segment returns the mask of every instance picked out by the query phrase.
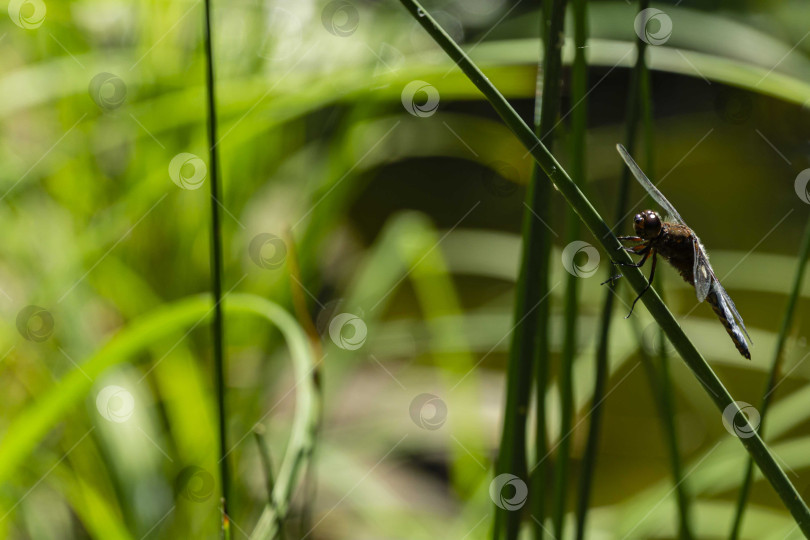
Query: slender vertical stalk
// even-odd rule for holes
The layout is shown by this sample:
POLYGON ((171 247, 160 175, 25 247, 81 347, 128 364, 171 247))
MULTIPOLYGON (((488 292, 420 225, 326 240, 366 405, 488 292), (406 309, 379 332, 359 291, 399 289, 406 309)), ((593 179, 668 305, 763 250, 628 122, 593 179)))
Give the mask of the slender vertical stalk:
MULTIPOLYGON (((314 388, 321 398, 323 390, 321 364, 323 357, 323 350, 320 337, 307 305, 306 294, 296 243, 290 229, 285 232, 285 243, 287 247, 287 264, 291 279, 291 294, 297 320, 306 333, 315 356, 316 362, 311 374, 314 388)), ((316 475, 317 445, 321 428, 320 419, 323 411, 319 410, 317 416, 319 421, 315 424, 310 458, 307 463, 304 481, 305 504, 301 512, 300 519, 301 531, 307 531, 311 529, 311 520, 313 507, 317 496, 317 479, 316 475)), ((284 528, 284 519, 281 512, 277 512, 278 528, 282 539, 284 528)), ((318 399, 318 406, 322 408, 323 400, 318 399)))
MULTIPOLYGON (((535 165, 532 170, 526 197, 526 208, 523 215, 523 247, 520 272, 516 289, 514 319, 516 323, 510 347, 503 432, 496 469, 497 474, 513 474, 523 479, 529 476, 526 460, 526 421, 530 403, 533 369, 537 390, 537 420, 535 444, 539 455, 545 455, 546 440, 544 397, 547 384, 548 358, 548 325, 549 315, 547 298, 549 293, 548 271, 551 247, 551 239, 545 224, 549 221, 551 186, 540 178, 544 172, 535 165)), ((541 101, 540 114, 535 123, 538 136, 550 130, 554 123, 542 122, 550 113, 556 119, 556 110, 546 110, 549 103, 558 102, 559 88, 559 64, 556 69, 548 65, 549 51, 547 46, 544 56, 546 66, 538 74, 538 82, 544 72, 541 94, 537 99, 541 101)), ((520 512, 509 512, 497 507, 492 537, 497 540, 503 532, 508 540, 517 539, 521 520, 520 512)), ((544 516, 545 467, 541 465, 533 471, 529 480, 531 487, 531 507, 536 520, 542 521, 544 516)), ((543 27, 543 34, 547 36, 548 30, 543 27)))
MULTIPOLYGON (((576 336, 578 277, 568 274, 564 296, 564 317, 565 323, 562 353, 560 357, 558 373, 560 393, 560 428, 554 466, 551 517, 555 538, 563 538, 564 525, 570 463, 570 433, 573 422, 573 384, 572 375, 576 336)), ((560 105, 561 51, 564 40, 563 36, 566 0, 550 0, 550 10, 544 18, 545 26, 545 74, 543 87, 541 115, 538 136, 549 149, 553 150, 554 138, 553 130, 558 118, 560 105)), ((584 183, 584 144, 586 112, 584 100, 586 69, 584 62, 584 49, 582 49, 572 73, 572 101, 573 106, 572 117, 574 144, 572 150, 572 180, 580 186, 584 183)), ((576 214, 569 208, 566 215, 567 242, 578 240, 580 226, 576 214)), ((542 538, 543 532, 539 524, 535 528, 535 538, 542 538)), ((538 388, 538 396, 545 398, 545 387, 538 388)), ((580 28, 578 38, 584 39, 584 28, 580 28)), ((551 189, 545 204, 550 206, 551 189)), ((546 346, 546 364, 548 356, 548 347, 546 346)), ((548 324, 545 320, 546 332, 548 324)))
MULTIPOLYGON (((679 441, 675 421, 676 408, 664 333, 658 328, 659 342, 658 354, 660 378, 655 377, 650 386, 653 398, 658 403, 659 414, 663 422, 665 442, 668 448, 673 485, 675 489, 678 512, 679 536, 680 540, 691 540, 693 536, 690 523, 690 505, 688 493, 688 483, 683 476, 679 441)), ((642 75, 640 83, 641 93, 641 109, 647 159, 645 170, 655 178, 654 155, 654 135, 652 121, 652 106, 651 85, 648 68, 645 62, 642 67, 642 75)), ((664 275, 658 278, 658 287, 663 301, 663 287, 664 275)), ((645 0, 639 8, 644 9, 650 4, 645 0)))
POLYGON ((256 441, 260 459, 265 476, 265 482, 268 495, 268 503, 276 513, 277 521, 278 538, 281 540, 285 539, 283 519, 273 498, 273 494, 275 483, 271 454, 270 449, 265 436, 265 429, 263 425, 259 424, 253 428, 253 434, 256 441))
MULTIPOLYGON (((675 408, 669 366, 669 360, 663 333, 659 331, 659 348, 658 355, 660 367, 660 392, 661 416, 664 422, 664 429, 665 437, 669 450, 670 465, 674 482, 678 510, 679 532, 679 538, 686 540, 693 538, 690 522, 689 499, 687 491, 688 486, 683 477, 675 419, 675 408)), ((655 387, 650 388, 655 392, 655 387)))
MULTIPOLYGON (((802 286, 803 277, 805 272, 810 254, 810 220, 808 220, 802 240, 800 251, 798 255, 796 272, 781 325, 768 379, 760 407, 760 424, 758 429, 760 437, 764 437, 765 417, 772 399, 774 388, 781 371, 784 354, 784 349, 793 320, 796 306, 802 286)), ((729 538, 733 540, 738 539, 753 479, 753 460, 749 457, 743 482, 740 490, 731 532, 729 538)))
MULTIPOLYGON (((603 408, 603 399, 605 394, 608 376, 609 337, 615 293, 611 288, 607 288, 604 293, 603 308, 601 313, 595 364, 595 379, 588 435, 580 478, 580 489, 577 512, 577 539, 585 538, 585 526, 597 456, 603 408)), ((641 84, 644 79, 644 72, 646 43, 640 39, 636 39, 636 62, 631 74, 626 106, 625 145, 628 149, 636 147, 637 130, 640 113, 641 84)), ((616 198, 615 219, 614 223, 618 222, 626 213, 630 179, 630 171, 623 166, 619 185, 618 194, 616 198)), ((607 272, 609 278, 615 269, 608 265, 607 272)), ((642 0, 640 9, 644 9, 649 2, 642 0)))
POLYGON ((212 325, 212 333, 215 380, 218 414, 222 517, 222 536, 227 539, 230 535, 229 516, 227 504, 230 485, 229 471, 226 458, 227 448, 225 395, 224 346, 223 342, 224 328, 222 305, 222 244, 219 207, 221 197, 219 187, 219 165, 217 143, 217 124, 214 68, 211 26, 211 0, 205 0, 204 42, 206 59, 206 75, 208 130, 210 169, 211 221, 211 287, 214 298, 214 315, 212 325))
MULTIPOLYGON (((572 207, 600 245, 617 262, 628 263, 633 262, 628 254, 620 250, 620 243, 600 214, 534 132, 521 118, 503 95, 421 5, 417 0, 399 0, 402 5, 436 42, 479 90, 508 127, 541 167, 555 187, 572 207)), ((641 300, 700 384, 719 412, 729 411, 742 418, 746 417, 715 372, 686 335, 678 322, 654 290, 649 290, 641 300)), ((743 428, 751 430, 752 436, 738 439, 756 462, 762 473, 769 481, 803 533, 810 536, 810 510, 768 448, 748 422, 743 428)), ((624 273, 625 279, 638 294, 647 287, 646 279, 638 268, 627 268, 624 273)))
MULTIPOLYGON (((687 484, 682 473, 682 464, 679 452, 679 446, 675 422, 675 411, 674 398, 669 370, 669 359, 665 346, 666 342, 664 334, 658 328, 659 340, 659 347, 655 351, 658 362, 658 367, 654 359, 643 346, 639 349, 639 353, 649 389, 656 407, 656 411, 661 419, 665 444, 668 452, 678 512, 679 536, 682 540, 688 540, 692 538, 689 516, 689 499, 687 495, 687 484)), ((634 329, 640 341, 643 336, 638 320, 633 318, 634 329)), ((663 289, 659 280, 657 290, 663 289)), ((653 169, 648 165, 645 171, 653 169)))

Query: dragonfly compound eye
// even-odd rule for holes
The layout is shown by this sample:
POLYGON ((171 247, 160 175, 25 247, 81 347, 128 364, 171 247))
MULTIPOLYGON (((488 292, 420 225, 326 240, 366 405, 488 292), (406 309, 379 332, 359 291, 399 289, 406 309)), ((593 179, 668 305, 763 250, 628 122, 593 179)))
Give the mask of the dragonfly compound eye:
POLYGON ((644 215, 644 223, 643 227, 646 238, 652 238, 657 237, 660 232, 662 227, 661 220, 655 212, 651 211, 647 211, 644 215))

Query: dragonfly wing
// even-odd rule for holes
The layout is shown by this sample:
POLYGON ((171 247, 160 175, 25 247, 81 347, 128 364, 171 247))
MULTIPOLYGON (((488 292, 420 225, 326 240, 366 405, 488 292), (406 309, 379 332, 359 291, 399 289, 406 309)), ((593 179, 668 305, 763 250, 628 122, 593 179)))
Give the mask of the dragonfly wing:
POLYGON ((745 327, 743 320, 734 303, 726 291, 719 282, 715 280, 713 287, 714 292, 718 298, 720 305, 725 307, 733 314, 733 318, 727 317, 732 324, 732 331, 736 330, 737 332, 742 331, 750 344, 754 345, 745 327))
POLYGON ((617 150, 624 161, 637 180, 653 199, 671 216, 672 220, 684 225, 687 225, 675 209, 644 173, 623 145, 617 143, 617 150))
POLYGON ((706 298, 713 287, 713 283, 719 286, 719 282, 716 279, 707 257, 698 238, 693 236, 694 259, 693 268, 693 275, 694 285, 699 303, 703 302, 706 298))
MULTIPOLYGON (((748 342, 753 344, 741 316, 737 310, 735 304, 717 278, 709 262, 708 257, 699 239, 695 235, 693 240, 695 261, 693 269, 694 283, 698 299, 702 303, 710 293, 714 293, 717 298, 718 306, 731 325, 731 332, 740 335, 744 334, 748 342)), ((743 340, 738 336, 739 342, 743 340)))

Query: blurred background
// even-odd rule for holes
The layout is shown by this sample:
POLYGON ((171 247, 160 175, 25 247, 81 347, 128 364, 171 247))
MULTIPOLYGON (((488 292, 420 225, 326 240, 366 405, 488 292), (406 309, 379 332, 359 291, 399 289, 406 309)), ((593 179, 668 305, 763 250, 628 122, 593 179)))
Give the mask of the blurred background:
MULTIPOLYGON (((494 510, 489 490, 502 424, 504 381, 531 159, 476 90, 397 1, 241 1, 214 3, 212 18, 221 164, 221 191, 227 368, 227 438, 233 538, 250 537, 269 499, 264 455, 279 478, 297 478, 285 527, 288 538, 487 538, 494 510), (290 448, 312 448, 315 453, 295 475, 290 448), (270 450, 265 455, 253 432, 259 427, 270 450)), ((210 334, 210 162, 206 131, 203 5, 200 1, 9 0, 0 28, 0 335, 0 536, 11 538, 218 538, 218 435, 210 334)), ((737 400, 760 403, 810 206, 810 112, 810 3, 796 1, 683 1, 655 4, 672 20, 671 36, 648 49, 653 119, 643 166, 702 239, 754 342, 750 363, 738 354, 714 315, 670 267, 660 265, 657 284, 687 333, 737 400)), ((639 354, 657 351, 658 329, 642 305, 624 321, 633 292, 620 282, 610 341, 610 376, 589 517, 590 538, 677 537, 677 519, 663 429, 639 354)), ((589 1, 587 175, 583 191, 603 216, 612 216, 622 164, 613 147, 622 140, 630 69, 635 59, 635 3, 589 1)), ((675 354, 671 363, 680 451, 699 537, 724 537, 728 531, 747 456, 695 378, 675 354)), ((465 49, 528 122, 533 116, 539 56, 539 1, 437 0, 424 5, 465 49)), ((804 283, 769 419, 767 440, 797 489, 810 496, 810 401, 807 333, 810 286, 804 283)), ((574 380, 577 411, 571 436, 572 470, 567 511, 573 511, 594 381, 593 360, 608 255, 590 246, 567 261, 582 276, 574 380)), ((794 523, 767 482, 756 477, 743 537, 801 537, 794 523)), ((565 202, 555 190, 550 294, 552 353, 561 349, 562 297, 566 277, 565 202)), ((555 156, 567 167, 571 79, 565 67, 555 156)), ((558 438, 556 383, 551 373, 549 438, 558 438)), ((630 199, 636 212, 649 205, 633 184, 630 199)), ((568 30, 562 56, 568 66, 574 52, 568 30)), ((632 234, 630 215, 613 231, 632 234)), ((580 241, 599 245, 583 227, 580 241)))

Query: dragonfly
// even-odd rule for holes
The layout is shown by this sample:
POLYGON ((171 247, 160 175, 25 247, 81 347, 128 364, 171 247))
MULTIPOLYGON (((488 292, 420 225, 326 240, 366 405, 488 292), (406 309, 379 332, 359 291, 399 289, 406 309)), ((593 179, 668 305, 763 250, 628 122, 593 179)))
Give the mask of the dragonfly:
MULTIPOLYGON (((649 179, 622 145, 617 143, 618 152, 636 179, 666 214, 666 220, 662 220, 658 213, 649 209, 634 216, 633 222, 636 235, 616 237, 623 242, 634 242, 633 246, 621 246, 625 251, 643 257, 636 263, 613 262, 617 265, 641 268, 651 256, 651 270, 647 285, 635 299, 626 318, 630 316, 636 303, 651 286, 655 273, 657 258, 659 254, 678 270, 683 279, 695 288, 698 302, 707 301, 722 323, 741 355, 750 360, 751 356, 748 343, 753 344, 734 303, 714 273, 703 245, 697 236, 672 205, 649 179)), ((612 282, 623 276, 619 275, 609 278, 605 283, 612 282)))

